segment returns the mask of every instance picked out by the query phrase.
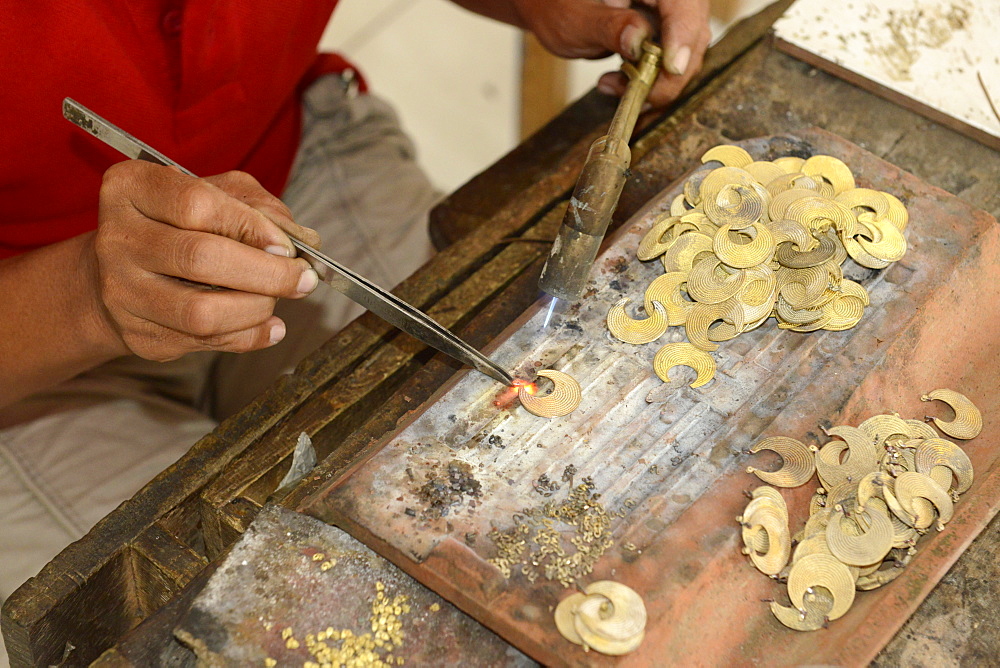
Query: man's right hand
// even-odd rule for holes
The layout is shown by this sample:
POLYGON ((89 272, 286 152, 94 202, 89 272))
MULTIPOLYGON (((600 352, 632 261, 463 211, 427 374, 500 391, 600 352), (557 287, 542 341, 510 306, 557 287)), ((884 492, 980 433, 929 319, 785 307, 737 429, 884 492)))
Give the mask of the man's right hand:
POLYGON ((295 259, 288 233, 311 245, 318 245, 316 232, 295 224, 287 207, 248 174, 236 171, 202 179, 193 178, 173 169, 134 159, 112 166, 105 174, 100 194, 99 225, 93 241, 95 295, 110 337, 120 345, 120 354, 133 353, 149 360, 168 361, 201 349, 242 352, 273 346, 285 336, 285 324, 272 314, 277 298, 302 298, 317 286, 317 275, 303 259, 295 259))

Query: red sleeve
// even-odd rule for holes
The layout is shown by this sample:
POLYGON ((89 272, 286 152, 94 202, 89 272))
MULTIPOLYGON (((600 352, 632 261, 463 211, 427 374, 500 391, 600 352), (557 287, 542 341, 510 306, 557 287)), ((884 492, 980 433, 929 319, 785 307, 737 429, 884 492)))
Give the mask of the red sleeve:
POLYGON ((303 84, 319 73, 344 69, 348 64, 336 56, 317 56, 317 44, 337 0, 156 0, 122 3, 111 0, 37 0, 7 4, 0 27, 2 92, 0 154, 0 258, 65 239, 96 227, 98 194, 103 171, 123 157, 61 118, 61 99, 70 96, 198 174, 209 175, 237 168, 252 173, 270 192, 281 193, 298 146, 301 110, 299 96, 303 84))

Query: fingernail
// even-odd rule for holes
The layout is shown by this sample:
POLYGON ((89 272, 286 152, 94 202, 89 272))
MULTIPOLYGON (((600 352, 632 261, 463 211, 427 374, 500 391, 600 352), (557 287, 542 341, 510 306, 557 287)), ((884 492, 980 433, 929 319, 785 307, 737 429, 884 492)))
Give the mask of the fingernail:
POLYGON ((641 54, 641 45, 643 41, 647 37, 646 30, 637 26, 630 24, 623 29, 620 38, 622 51, 632 59, 637 59, 641 54))
POLYGON ((281 341, 285 337, 286 329, 284 322, 275 323, 271 328, 269 341, 270 345, 274 345, 281 341))
POLYGON ((617 91, 614 85, 606 81, 599 81, 597 85, 598 91, 606 95, 612 96, 616 95, 617 91))
POLYGON ((687 46, 683 46, 678 49, 668 58, 664 60, 665 69, 670 73, 676 75, 682 75, 686 72, 691 56, 691 49, 687 46))
POLYGON ((297 291, 301 294, 309 294, 318 286, 318 276, 315 270, 310 268, 303 271, 297 286, 297 291))
POLYGON ((647 102, 642 105, 641 109, 641 113, 645 113, 653 108, 652 104, 648 102, 647 102))
POLYGON ((293 257, 293 251, 287 247, 280 245, 270 245, 265 247, 265 251, 273 255, 284 257, 293 257))

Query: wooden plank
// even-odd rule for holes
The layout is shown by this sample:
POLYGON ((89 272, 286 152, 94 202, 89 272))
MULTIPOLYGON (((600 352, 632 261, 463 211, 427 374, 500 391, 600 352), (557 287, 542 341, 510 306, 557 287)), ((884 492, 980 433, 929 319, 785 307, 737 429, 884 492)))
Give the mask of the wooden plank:
POLYGON ((52 592, 36 585, 32 589, 32 598, 26 598, 23 592, 13 605, 5 604, 3 611, 4 637, 11 667, 61 664, 86 665, 138 623, 140 612, 131 579, 131 565, 125 550, 117 550, 102 563, 85 573, 85 580, 71 570, 60 573, 52 592), (43 610, 46 614, 36 615, 36 610, 43 610))
POLYGON ((131 544, 132 578, 135 583, 139 617, 144 618, 165 604, 174 596, 199 572, 207 565, 208 561, 178 539, 157 522, 147 529, 131 544))

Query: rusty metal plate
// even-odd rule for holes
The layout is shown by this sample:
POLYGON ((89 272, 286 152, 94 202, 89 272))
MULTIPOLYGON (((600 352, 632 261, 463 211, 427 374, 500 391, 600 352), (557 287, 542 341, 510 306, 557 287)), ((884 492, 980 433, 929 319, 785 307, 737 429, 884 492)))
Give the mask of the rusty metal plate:
POLYGON ((410 610, 399 614, 402 634, 401 648, 378 651, 384 659, 391 653, 394 665, 534 666, 531 660, 342 531, 304 515, 273 506, 266 506, 226 557, 174 631, 207 665, 264 666, 268 657, 281 666, 300 665, 315 658, 309 653, 305 639, 307 633, 317 634, 331 627, 339 631, 349 629, 356 637, 370 632, 371 604, 381 586, 388 600, 403 595, 410 610), (299 647, 291 647, 282 632, 290 627, 299 647))
MULTIPOLYGON (((993 218, 834 135, 816 129, 740 143, 757 159, 824 153, 842 158, 857 175, 858 185, 891 192, 903 200, 911 214, 906 258, 882 272, 856 269, 846 273, 869 289, 872 305, 857 328, 843 332, 789 333, 765 326, 723 344, 717 354, 716 380, 698 389, 664 387, 651 368, 659 343, 636 347, 613 340, 604 324, 608 309, 623 296, 639 301, 645 286, 663 270, 634 260, 639 239, 680 190, 680 183, 661 193, 621 229, 591 274, 591 291, 546 324, 546 304, 538 303, 505 333, 493 354, 498 362, 523 374, 534 368, 555 368, 572 374, 583 385, 583 405, 568 417, 549 421, 528 414, 484 376, 466 372, 444 387, 366 461, 306 503, 307 512, 341 526, 544 664, 712 665, 717 664, 861 664, 873 658, 1000 506, 1000 431, 1000 391, 992 378, 1000 364, 998 336, 989 319, 1000 305, 1000 236, 993 218), (976 467, 977 479, 945 531, 923 538, 918 555, 895 582, 877 591, 860 593, 851 611, 820 633, 798 633, 784 628, 772 617, 765 600, 784 596, 781 586, 758 573, 740 552, 740 537, 735 519, 745 504, 744 490, 760 484, 743 470, 751 459, 743 452, 760 436, 787 435, 817 444, 822 420, 855 425, 869 415, 892 410, 906 416, 924 416, 921 393, 940 387, 958 389, 978 403, 987 426, 980 438, 963 445, 976 467), (614 543, 582 582, 609 578, 629 585, 644 597, 649 617, 645 641, 635 653, 617 659, 596 656, 562 640, 550 612, 568 592, 560 583, 540 578, 532 583, 516 571, 509 580, 489 561, 498 554, 487 533, 512 526, 516 512, 565 495, 562 473, 571 463, 580 477, 591 476, 611 517, 614 543), (542 474, 563 487, 555 491, 537 481, 542 474), (443 504, 432 492, 439 486, 446 491, 443 504)), ((812 486, 784 491, 792 518, 805 519, 812 486)), ((681 339, 677 331, 660 341, 681 339)))

